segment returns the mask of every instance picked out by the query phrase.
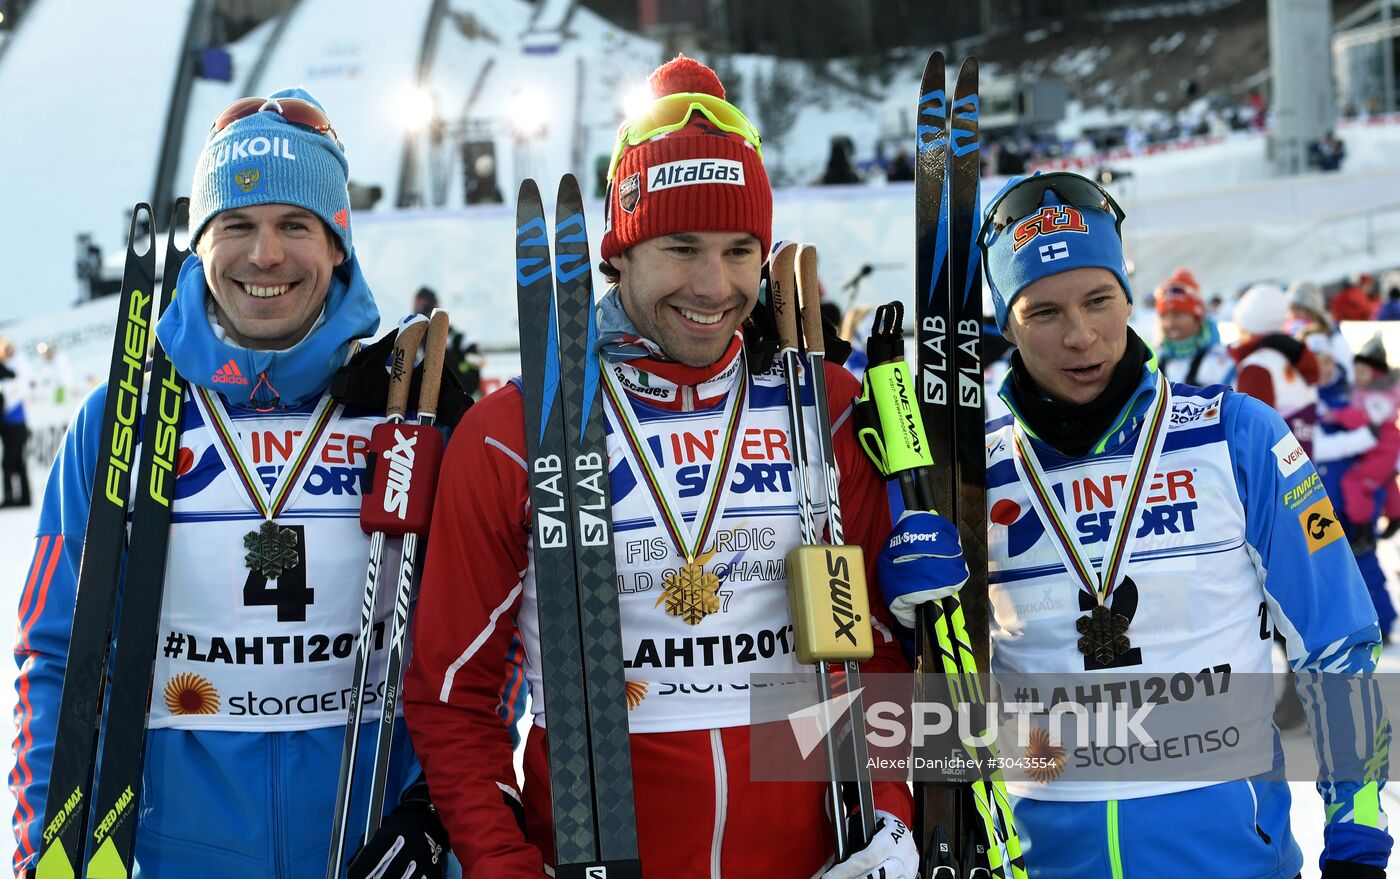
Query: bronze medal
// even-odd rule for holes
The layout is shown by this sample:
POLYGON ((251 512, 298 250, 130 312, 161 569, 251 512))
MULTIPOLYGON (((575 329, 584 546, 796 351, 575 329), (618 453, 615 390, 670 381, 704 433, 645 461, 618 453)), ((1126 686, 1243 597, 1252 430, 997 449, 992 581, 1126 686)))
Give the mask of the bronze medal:
POLYGON ((1077 643, 1078 650, 1084 655, 1105 666, 1110 665, 1132 648, 1127 633, 1130 620, 1101 604, 1076 621, 1076 628, 1081 636, 1077 643))
POLYGON ((245 566, 269 580, 278 579, 282 573, 295 567, 298 563, 297 540, 296 532, 288 528, 281 528, 273 521, 267 520, 256 530, 245 535, 243 541, 244 547, 247 551, 245 555, 245 566))
POLYGON ((719 610, 719 597, 720 579, 711 571, 706 571, 702 564, 692 560, 679 570, 667 573, 663 581, 663 591, 655 604, 660 605, 664 602, 666 612, 682 619, 690 625, 698 625, 706 616, 719 610))

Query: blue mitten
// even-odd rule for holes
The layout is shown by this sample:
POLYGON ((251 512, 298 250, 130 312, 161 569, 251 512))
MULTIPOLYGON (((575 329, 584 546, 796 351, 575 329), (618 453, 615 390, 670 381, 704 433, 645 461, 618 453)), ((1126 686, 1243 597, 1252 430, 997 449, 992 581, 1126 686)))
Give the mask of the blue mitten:
POLYGON ((877 562, 883 595, 894 616, 906 627, 914 627, 916 607, 925 602, 936 601, 954 595, 968 579, 969 572, 962 553, 958 531, 951 521, 937 514, 924 511, 905 511, 895 525, 877 562))

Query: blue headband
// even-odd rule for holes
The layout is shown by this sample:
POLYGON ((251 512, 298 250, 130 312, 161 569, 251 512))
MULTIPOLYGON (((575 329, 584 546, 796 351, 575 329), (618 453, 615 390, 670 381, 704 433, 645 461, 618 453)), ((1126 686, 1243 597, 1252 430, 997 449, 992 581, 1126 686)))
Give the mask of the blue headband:
MULTIPOLYGON (((1063 205, 1053 191, 1046 190, 1040 212, 1018 220, 997 234, 989 231, 983 243, 985 273, 991 289, 998 330, 1005 331, 1011 304, 1026 287, 1043 278, 1078 268, 1095 267, 1107 269, 1117 277, 1130 303, 1132 295, 1115 215, 1102 210, 1077 208, 1063 205)), ((1023 176, 1011 179, 990 203, 994 207, 1012 188, 1032 178, 1023 176)))

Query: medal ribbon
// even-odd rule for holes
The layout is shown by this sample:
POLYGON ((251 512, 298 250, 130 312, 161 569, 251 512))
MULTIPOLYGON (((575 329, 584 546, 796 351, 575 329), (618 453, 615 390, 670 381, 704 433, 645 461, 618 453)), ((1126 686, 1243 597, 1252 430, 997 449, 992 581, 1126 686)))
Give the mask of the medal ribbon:
POLYGON ((741 360, 740 368, 735 374, 739 377, 726 402, 725 426, 721 434, 721 444, 715 459, 717 477, 713 474, 706 498, 696 518, 693 538, 686 527, 679 507, 658 475, 659 468, 653 468, 636 416, 612 372, 612 368, 633 368, 619 364, 604 364, 605 388, 615 416, 615 422, 648 489, 660 518, 678 551, 687 562, 693 562, 702 549, 722 505, 722 500, 730 480, 730 470, 743 413, 747 410, 747 370, 741 360))
POLYGON ((280 476, 269 494, 251 462, 253 457, 248 451, 244 437, 233 425, 218 394, 194 385, 194 399, 218 440, 217 448, 230 476, 241 485, 255 510, 267 520, 272 520, 286 508, 304 483, 310 471, 310 465, 330 435, 330 428, 338 419, 344 407, 334 403, 329 392, 324 393, 312 415, 308 426, 295 443, 280 476))
POLYGON ((1014 431, 1015 464, 1022 483, 1028 487, 1031 502, 1068 570, 1077 577, 1084 589, 1097 597, 1100 606, 1106 602, 1126 562, 1136 529, 1135 525, 1152 475, 1155 471, 1165 440, 1170 399, 1170 393, 1164 376, 1159 372, 1153 399, 1130 462, 1119 506, 1119 513, 1112 526, 1099 573, 1095 571, 1082 546, 1069 530, 1060 514, 1060 504, 1050 490, 1046 475, 1031 441, 1025 436, 1023 427, 1017 419, 1014 431))

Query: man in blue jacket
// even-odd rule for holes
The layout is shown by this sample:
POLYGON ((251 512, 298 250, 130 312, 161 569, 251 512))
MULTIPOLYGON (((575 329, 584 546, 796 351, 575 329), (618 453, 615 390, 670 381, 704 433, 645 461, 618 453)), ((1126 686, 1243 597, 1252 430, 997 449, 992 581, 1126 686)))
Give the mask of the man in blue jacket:
MULTIPOLYGON (((1268 679, 1273 628, 1285 638, 1290 664, 1301 680, 1318 754, 1329 770, 1318 784, 1326 806, 1322 874, 1327 879, 1382 878, 1392 844, 1378 798, 1386 777, 1389 725, 1370 678, 1381 647, 1376 617, 1329 498, 1300 444, 1273 409, 1219 385, 1205 388, 1167 382, 1153 351, 1127 326, 1133 303, 1119 230, 1124 214, 1104 189, 1077 174, 1058 173, 1013 179, 990 206, 980 238, 999 328, 1017 348, 999 394, 1011 413, 987 423, 988 550, 994 672, 998 675, 1059 675, 1088 690, 1151 679, 1220 684, 1233 674, 1237 687, 1268 679), (1333 686, 1324 700, 1314 690, 1339 681, 1354 688, 1355 715, 1333 686)), ((1192 777, 1165 744, 1113 754, 1130 765, 1114 779, 1080 774, 1092 752, 1060 752, 1049 771, 1009 784, 1029 875, 1041 879, 1208 876, 1223 879, 1294 879, 1303 857, 1289 829, 1290 789, 1279 778, 1267 693, 1259 717, 1231 716, 1227 722, 1262 726, 1262 744, 1216 774, 1192 777), (1263 767, 1239 771, 1240 764, 1262 756, 1263 767)))
MULTIPOLYGON (((164 645, 155 668, 137 848, 137 875, 225 878, 325 874, 368 546, 357 519, 369 436, 381 413, 336 403, 327 389, 356 342, 377 330, 380 315, 353 251, 345 154, 321 106, 304 91, 293 89, 232 104, 215 121, 196 166, 190 212, 191 255, 180 272, 177 297, 159 322, 156 333, 180 374, 189 380, 160 629, 164 645), (262 570, 245 550, 244 537, 262 527, 295 538, 296 567, 279 573, 262 570)), ((20 605, 18 734, 10 785, 17 798, 15 872, 32 871, 38 851, 76 584, 96 462, 105 387, 97 388, 74 418, 49 477, 29 575, 20 605)), ((350 876, 441 877, 448 847, 402 725, 395 737, 386 821, 351 865, 350 876)), ((366 779, 373 748, 361 748, 358 776, 366 779)), ((353 814, 364 815, 364 784, 353 814)), ((383 654, 371 668, 382 679, 383 654)), ((378 718, 373 700, 365 717, 378 718)))

